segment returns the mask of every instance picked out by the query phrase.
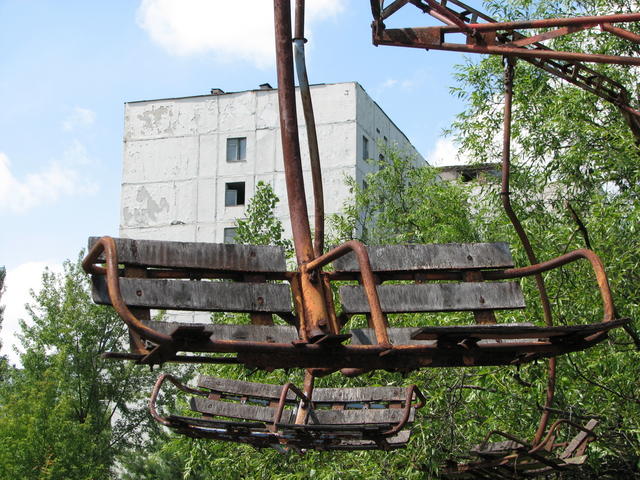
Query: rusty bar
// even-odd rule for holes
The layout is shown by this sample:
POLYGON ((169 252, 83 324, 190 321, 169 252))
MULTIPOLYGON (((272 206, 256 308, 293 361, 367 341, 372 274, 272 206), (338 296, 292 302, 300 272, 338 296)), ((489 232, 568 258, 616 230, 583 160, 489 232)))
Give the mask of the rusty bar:
POLYGON ((509 46, 522 47, 530 45, 539 42, 570 34, 587 29, 592 28, 597 25, 588 24, 577 26, 566 26, 529 37, 522 38, 508 43, 509 46))
POLYGON ((615 319, 615 310, 612 296, 605 270, 601 260, 593 251, 586 249, 578 249, 550 260, 533 265, 501 271, 493 271, 485 272, 485 278, 491 280, 516 278, 534 275, 538 273, 542 273, 562 266, 580 259, 585 259, 589 261, 595 274, 603 302, 604 312, 603 322, 608 322, 615 319))
MULTIPOLYGON (((378 5, 378 12, 373 12, 375 20, 379 19, 383 20, 394 14, 397 11, 409 2, 409 0, 395 0, 393 3, 386 7, 380 13, 380 8, 378 5)), ((373 6, 373 1, 372 4, 373 6)))
POLYGON ((321 165, 313 106, 305 60, 304 15, 305 0, 296 0, 296 20, 294 45, 295 63, 304 115, 306 128, 312 178, 314 201, 314 236, 313 247, 315 258, 323 253, 324 245, 324 207, 321 165))
MULTIPOLYGON (((502 30, 531 29, 585 25, 598 25, 604 23, 610 23, 633 22, 640 21, 640 13, 628 13, 626 14, 618 14, 594 16, 555 18, 536 20, 513 21, 509 22, 481 23, 471 23, 465 24, 467 28, 473 29, 479 32, 495 31, 502 30)), ((449 27, 441 27, 447 32, 459 32, 462 30, 458 27, 447 26, 449 27)))
POLYGON ((107 236, 100 238, 88 253, 82 263, 83 269, 88 273, 96 275, 106 275, 109 298, 115 310, 131 330, 142 337, 155 343, 162 344, 172 343, 172 339, 169 335, 163 334, 145 325, 136 318, 125 303, 120 293, 118 267, 116 244, 114 238, 107 236), (95 264, 103 251, 105 255, 106 267, 100 267, 95 264))
POLYGON ((591 54, 539 49, 530 49, 500 45, 488 45, 464 44, 441 42, 434 42, 433 38, 446 32, 442 31, 451 27, 426 27, 422 28, 388 29, 375 39, 378 45, 402 46, 412 48, 452 51, 471 53, 501 55, 510 55, 527 58, 553 59, 558 60, 627 65, 640 65, 640 58, 599 54, 591 54))
POLYGON ((274 0, 274 11, 276 46, 278 89, 280 123, 286 183, 293 237, 297 260, 300 265, 312 259, 313 255, 301 160, 295 99, 295 94, 293 68, 293 54, 291 32, 291 11, 290 0, 274 0))
POLYGON ((344 255, 352 250, 358 259, 363 286, 370 306, 372 320, 378 344, 391 347, 388 336, 386 318, 381 308, 375 281, 366 247, 360 241, 352 240, 335 248, 303 266, 303 271, 312 271, 321 268, 336 259, 344 255))
POLYGON ((586 428, 585 427, 567 419, 559 419, 552 424, 547 434, 543 440, 538 443, 533 442, 533 448, 527 453, 534 453, 543 449, 550 440, 552 440, 552 436, 561 424, 567 424, 577 429, 585 432, 591 436, 596 440, 597 436, 593 431, 586 428))
POLYGON ((290 390, 294 392, 301 400, 301 401, 306 407, 310 402, 309 398, 297 387, 293 383, 289 382, 282 386, 282 388, 279 401, 278 406, 275 412, 274 417, 273 423, 271 428, 275 433, 277 430, 277 423, 279 423, 281 419, 287 399, 287 395, 290 390))
POLYGON ((600 28, 604 31, 611 33, 617 36, 635 43, 640 43, 640 35, 634 33, 627 30, 621 28, 615 27, 609 23, 600 23, 600 28))
POLYGON ((167 379, 179 389, 189 394, 193 394, 207 397, 207 392, 202 391, 190 388, 184 385, 172 375, 168 374, 161 374, 158 378, 154 386, 148 405, 150 413, 155 420, 166 426, 171 426, 171 423, 164 417, 158 414, 156 407, 156 403, 159 392, 162 385, 167 379))
MULTIPOLYGON (((201 364, 241 364, 242 362, 236 357, 214 357, 206 356, 184 355, 176 355, 165 361, 168 362, 176 363, 201 364)), ((133 353, 125 352, 106 352, 100 355, 100 357, 105 359, 120 360, 126 360, 135 361, 139 363, 148 355, 146 354, 133 353)))
POLYGON ((426 403, 425 397, 415 384, 407 386, 407 392, 405 402, 404 414, 402 420, 395 426, 382 434, 385 436, 392 436, 398 433, 405 426, 409 419, 414 395, 418 398, 418 402, 413 408, 418 409, 422 408, 426 403))
MULTIPOLYGON (((314 258, 314 253, 311 238, 301 161, 295 98, 293 67, 293 54, 291 34, 291 7, 290 0, 274 0, 274 14, 276 45, 279 108, 286 184, 293 237, 297 260, 299 267, 314 258)), ((312 281, 307 274, 302 273, 301 280, 302 299, 308 328, 308 337, 312 339, 323 336, 328 328, 327 312, 321 283, 312 281)))
POLYGON ((296 424, 302 424, 306 423, 308 415, 309 409, 313 407, 312 401, 313 397, 313 392, 315 381, 315 377, 311 371, 308 368, 305 372, 303 388, 303 392, 307 399, 311 399, 308 403, 301 402, 299 406, 295 421, 296 424))
POLYGON ((427 13, 441 20, 445 19, 445 23, 452 24, 462 31, 471 34, 475 34, 475 30, 456 15, 453 13, 451 11, 434 0, 426 0, 431 10, 427 13))

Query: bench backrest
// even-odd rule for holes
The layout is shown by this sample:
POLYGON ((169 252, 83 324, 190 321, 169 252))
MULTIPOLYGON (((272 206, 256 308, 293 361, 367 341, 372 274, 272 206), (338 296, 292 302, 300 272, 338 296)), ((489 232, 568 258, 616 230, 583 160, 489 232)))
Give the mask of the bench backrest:
MULTIPOLYGON (((198 387, 210 392, 208 398, 200 397, 192 397, 190 403, 191 409, 206 415, 263 422, 273 422, 282 389, 282 385, 264 384, 244 381, 219 378, 201 375, 198 380, 198 387)), ((298 405, 298 399, 292 391, 287 394, 286 405, 281 418, 282 423, 292 423, 295 419, 295 410, 292 408, 298 405)))
MULTIPOLYGON (((312 399, 313 406, 308 415, 307 424, 338 425, 396 424, 403 420, 407 389, 399 387, 365 387, 361 388, 314 388, 312 399)), ((201 375, 198 380, 198 387, 211 392, 208 398, 194 396, 191 400, 191 409, 207 415, 256 421, 269 422, 273 420, 282 389, 280 385, 263 384, 236 380, 224 379, 201 375)), ((284 411, 280 424, 292 424, 295 420, 295 408, 299 401, 293 392, 289 391, 287 397, 284 411)), ((408 417, 411 423, 414 419, 414 408, 408 417)))
MULTIPOLYGON (((502 269, 513 267, 513 260, 506 243, 480 243, 469 244, 388 245, 367 247, 373 271, 381 281, 398 278, 397 274, 401 273, 420 282, 409 284, 384 284, 377 287, 382 309, 386 313, 403 313, 469 311, 479 312, 500 309, 516 309, 526 307, 519 282, 483 282, 482 270, 502 269), (455 283, 421 283, 438 279, 450 281, 459 280, 455 283)), ((362 285, 345 285, 339 288, 344 312, 348 314, 369 313, 370 309, 362 285)), ((332 263, 336 273, 357 273, 359 269, 354 254, 349 254, 332 263)))
MULTIPOLYGON (((124 266, 124 277, 120 277, 120 290, 125 303, 130 307, 177 310, 264 313, 291 313, 291 290, 289 285, 284 283, 264 283, 268 278, 282 278, 286 270, 285 253, 281 247, 267 246, 138 240, 117 238, 116 243, 118 262, 124 266), (218 280, 231 277, 234 281, 218 280)), ((93 275, 93 300, 100 304, 110 304, 105 277, 101 275, 93 275)), ((92 236, 89 241, 89 248, 98 240, 92 236)))

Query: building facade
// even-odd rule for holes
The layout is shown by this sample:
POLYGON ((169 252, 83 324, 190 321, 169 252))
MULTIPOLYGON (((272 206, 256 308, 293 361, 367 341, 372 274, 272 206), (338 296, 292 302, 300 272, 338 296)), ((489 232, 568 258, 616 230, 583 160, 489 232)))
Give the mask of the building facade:
MULTIPOLYGON (((282 220, 287 236, 290 231, 280 136, 277 91, 265 83, 260 89, 227 93, 215 88, 210 95, 125 103, 125 122, 120 235, 129 238, 223 243, 233 241, 235 220, 244 216, 244 209, 259 181, 271 184, 280 199, 275 215, 282 220)), ((311 85, 322 167, 326 214, 338 213, 350 196, 344 179, 351 175, 361 184, 365 175, 374 168, 366 159, 383 159, 382 145, 388 145, 415 157, 417 165, 425 161, 404 135, 358 83, 311 85)), ((310 214, 313 214, 310 166, 301 104, 298 97, 298 115, 304 175, 310 214)))

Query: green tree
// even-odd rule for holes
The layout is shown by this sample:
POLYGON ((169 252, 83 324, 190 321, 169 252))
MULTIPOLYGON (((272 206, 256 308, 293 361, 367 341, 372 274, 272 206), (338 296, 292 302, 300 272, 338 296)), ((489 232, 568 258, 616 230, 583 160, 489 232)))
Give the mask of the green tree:
POLYGON ((293 256, 293 248, 291 240, 283 238, 284 229, 281 222, 275 215, 275 208, 279 201, 270 184, 259 181, 256 186, 256 190, 254 195, 248 203, 246 210, 246 218, 236 220, 237 229, 235 239, 236 242, 242 244, 265 245, 274 245, 284 247, 287 257, 293 256))
POLYGON ((393 149, 385 148, 383 160, 367 160, 375 172, 365 176, 363 187, 359 186, 354 178, 347 178, 346 183, 353 196, 351 201, 343 206, 343 213, 329 218, 335 234, 343 241, 355 236, 367 244, 420 243, 444 243, 458 241, 472 241, 478 237, 470 221, 467 205, 470 191, 465 185, 442 181, 438 175, 438 170, 427 165, 418 168, 415 159, 393 149))
POLYGON ((79 264, 66 261, 63 274, 57 275, 47 270, 43 275, 43 286, 27 307, 29 319, 21 322, 21 341, 24 352, 21 356, 22 367, 12 372, 9 384, 1 393, 0 404, 0 478, 69 479, 96 479, 113 477, 116 458, 131 445, 143 443, 142 428, 148 418, 139 391, 141 385, 151 381, 139 366, 101 359, 100 355, 107 351, 122 350, 127 329, 111 308, 95 305, 91 302, 89 280, 79 264))

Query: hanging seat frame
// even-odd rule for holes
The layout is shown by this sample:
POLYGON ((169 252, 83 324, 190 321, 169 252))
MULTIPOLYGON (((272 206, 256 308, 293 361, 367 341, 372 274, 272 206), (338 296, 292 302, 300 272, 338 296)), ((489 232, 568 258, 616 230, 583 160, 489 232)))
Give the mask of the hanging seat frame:
MULTIPOLYGON (((220 272, 222 265, 208 262, 208 271, 202 268, 176 267, 176 261, 167 252, 199 248, 206 252, 206 244, 185 244, 178 242, 150 242, 102 237, 94 243, 84 262, 85 269, 94 275, 94 300, 112 305, 131 330, 134 347, 131 353, 110 355, 152 365, 167 362, 238 363, 267 369, 299 367, 321 369, 381 369, 405 371, 426 367, 516 364, 586 348, 603 340, 608 330, 627 323, 626 319, 615 319, 612 299, 602 264, 597 256, 589 250, 578 250, 553 260, 529 267, 485 270, 473 265, 465 269, 461 264, 486 263, 486 258, 475 258, 482 248, 505 249, 504 244, 487 244, 384 247, 384 258, 392 251, 399 258, 406 257, 407 249, 426 248, 435 251, 434 258, 444 255, 453 269, 423 265, 436 260, 424 258, 419 266, 379 266, 380 251, 351 242, 303 266, 303 272, 283 272, 268 274, 288 282, 293 292, 295 308, 292 314, 286 306, 289 287, 285 284, 206 282, 195 278, 234 277, 257 272, 220 272), (418 326, 410 328, 391 328, 387 326, 386 312, 402 311, 423 312, 484 309, 485 313, 501 306, 491 303, 485 292, 493 285, 503 295, 518 285, 491 281, 516 278, 550 270, 582 258, 590 262, 596 274, 604 307, 604 321, 598 324, 546 327, 518 324, 485 324, 450 326, 418 326), (341 271, 319 273, 321 267, 358 248, 367 255, 367 267, 371 276, 376 275, 377 281, 414 278, 415 284, 366 287, 342 287, 345 304, 349 291, 362 312, 371 316, 371 329, 357 329, 344 333, 330 295, 325 296, 331 313, 327 335, 311 339, 306 319, 309 306, 300 300, 300 276, 312 270, 328 291, 332 280, 357 279, 363 277, 357 255, 335 263, 341 271), (237 292, 229 301, 247 290, 259 299, 248 309, 263 323, 248 325, 183 324, 172 322, 151 322, 147 308, 205 310, 193 296, 206 296, 208 288, 235 288, 237 292), (419 298, 433 285, 423 283, 425 279, 431 282, 458 280, 463 291, 479 292, 476 304, 467 304, 465 298, 468 294, 457 291, 432 305, 419 298), (124 277, 128 264, 138 262, 148 249, 155 250, 159 257, 142 279, 124 277), (290 322, 290 326, 265 325, 263 306, 280 303, 280 314, 290 322), (178 352, 232 354, 236 357, 218 357, 183 355, 178 352), (285 296, 285 300, 260 298, 272 290, 276 296, 285 296), (484 282, 468 282, 470 274, 484 282), (368 254, 369 250, 375 255, 373 268, 368 254), (372 303, 379 308, 378 323, 372 303), (136 251, 136 260, 126 257, 136 251), (123 270, 118 269, 119 262, 126 266, 123 270), (350 338, 352 344, 341 344, 350 338)), ((244 246, 212 246, 213 250, 223 247, 232 252, 244 246)), ((225 310, 224 296, 220 297, 218 310, 225 310)), ((507 308, 521 308, 517 299, 507 308)), ((216 299, 203 298, 205 307, 216 299)), ((440 284, 447 291, 452 283, 440 284)), ((256 256, 260 250, 250 250, 256 256)))
POLYGON ((413 422, 415 411, 425 405, 425 398, 415 384, 404 388, 392 387, 336 388, 315 388, 308 397, 291 382, 281 386, 200 376, 198 383, 202 390, 187 387, 171 375, 163 374, 157 380, 149 401, 150 412, 155 420, 181 434, 193 437, 246 443, 258 448, 270 447, 291 448, 300 451, 311 449, 322 450, 361 450, 380 449, 387 450, 405 447, 411 432, 405 428, 413 422), (156 402, 162 386, 167 380, 183 392, 194 395, 190 402, 191 410, 204 414, 200 418, 174 415, 164 416, 158 413, 156 402))
POLYGON ((532 444, 522 440, 508 433, 496 430, 489 433, 481 444, 476 446, 471 452, 478 458, 468 463, 452 464, 445 468, 441 478, 452 479, 499 478, 516 478, 540 476, 554 471, 559 472, 580 467, 586 460, 585 452, 590 442, 597 438, 593 431, 599 423, 597 419, 592 419, 584 426, 578 424, 567 419, 560 419, 553 423, 542 441, 536 444, 532 444), (556 442, 561 427, 572 427, 578 432, 570 441, 556 442), (504 437, 505 441, 490 443, 489 440, 494 436, 504 437))

